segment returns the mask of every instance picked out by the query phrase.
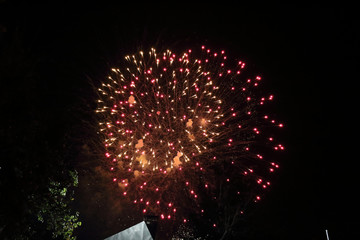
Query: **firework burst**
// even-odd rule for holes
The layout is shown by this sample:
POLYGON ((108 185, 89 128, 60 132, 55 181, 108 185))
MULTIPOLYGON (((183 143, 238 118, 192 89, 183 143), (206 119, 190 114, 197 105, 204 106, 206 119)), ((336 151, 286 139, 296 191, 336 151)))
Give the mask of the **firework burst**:
POLYGON ((107 168, 113 175, 112 181, 117 184, 123 196, 131 201, 145 213, 157 215, 162 219, 172 219, 177 216, 186 223, 188 212, 203 214, 206 210, 204 206, 213 206, 209 202, 218 200, 219 196, 225 189, 236 197, 238 202, 248 198, 255 202, 260 200, 262 191, 270 186, 270 175, 279 167, 276 161, 271 160, 269 150, 283 150, 284 146, 276 141, 270 130, 276 127, 284 127, 269 115, 263 114, 263 105, 272 100, 274 95, 258 96, 258 89, 262 78, 245 72, 245 62, 237 61, 235 65, 227 64, 227 57, 224 51, 214 52, 202 46, 200 51, 189 50, 179 55, 170 51, 158 52, 153 49, 146 53, 141 51, 134 55, 126 57, 120 68, 114 68, 98 90, 99 94, 97 113, 99 117, 99 132, 103 139, 107 168))

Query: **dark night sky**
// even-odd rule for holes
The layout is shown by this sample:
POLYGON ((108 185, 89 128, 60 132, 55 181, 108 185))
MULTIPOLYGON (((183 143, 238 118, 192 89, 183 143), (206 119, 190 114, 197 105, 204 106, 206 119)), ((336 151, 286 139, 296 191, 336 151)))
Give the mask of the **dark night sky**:
POLYGON ((135 52, 139 46, 146 48, 155 45, 158 49, 163 46, 181 50, 185 46, 208 45, 214 48, 224 48, 231 57, 239 57, 260 71, 267 86, 276 96, 276 110, 285 123, 284 142, 288 149, 283 157, 279 177, 272 190, 260 205, 257 213, 251 221, 264 232, 264 236, 272 236, 276 239, 325 239, 325 229, 329 229, 331 239, 345 239, 345 235, 355 234, 360 224, 357 216, 360 212, 358 186, 357 150, 358 108, 359 34, 358 16, 351 7, 343 8, 337 6, 316 8, 276 7, 249 8, 240 6, 208 4, 170 6, 166 5, 159 6, 141 5, 136 6, 113 5, 89 9, 54 4, 29 8, 25 6, 19 8, 6 3, 1 11, 3 24, 12 32, 19 25, 25 32, 27 46, 44 58, 44 75, 53 76, 51 82, 41 83, 47 94, 42 93, 47 100, 45 105, 58 108, 53 118, 61 123, 66 108, 77 102, 78 97, 85 98, 91 90, 87 83, 87 77, 100 78, 122 55, 135 52))

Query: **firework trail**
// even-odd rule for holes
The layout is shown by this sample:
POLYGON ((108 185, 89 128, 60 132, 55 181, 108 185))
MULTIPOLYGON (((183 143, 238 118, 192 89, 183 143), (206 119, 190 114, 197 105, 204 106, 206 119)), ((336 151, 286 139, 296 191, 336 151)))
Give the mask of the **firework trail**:
POLYGON ((272 132, 273 128, 284 127, 269 115, 263 114, 264 105, 273 99, 273 95, 258 96, 261 77, 245 73, 245 63, 239 60, 234 64, 227 64, 227 57, 224 51, 215 52, 202 46, 198 51, 189 50, 179 55, 170 51, 158 52, 153 48, 147 53, 141 51, 134 55, 126 57, 120 68, 112 68, 110 74, 98 90, 99 95, 97 113, 99 121, 99 132, 103 139, 105 151, 106 166, 113 175, 112 181, 117 184, 123 196, 139 207, 144 214, 153 214, 165 219, 179 218, 186 223, 188 212, 204 214, 209 202, 219 200, 219 195, 225 189, 236 197, 237 201, 248 199, 255 202, 260 200, 262 192, 269 187, 271 175, 279 166, 277 162, 271 159, 271 150, 283 150, 284 146, 276 141, 272 132))

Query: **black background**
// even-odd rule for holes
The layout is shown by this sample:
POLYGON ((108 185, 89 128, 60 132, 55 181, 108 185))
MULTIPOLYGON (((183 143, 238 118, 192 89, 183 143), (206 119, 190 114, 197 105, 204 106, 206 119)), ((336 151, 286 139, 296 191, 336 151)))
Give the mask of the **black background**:
MULTIPOLYGON (((8 36, 19 31, 24 41, 23 46, 40 59, 44 82, 18 84, 0 81, 7 93, 36 95, 34 104, 43 106, 36 111, 46 111, 52 121, 54 141, 72 122, 66 114, 66 110, 81 99, 86 99, 92 94, 88 78, 99 79, 125 54, 130 54, 141 48, 145 49, 154 46, 158 49, 177 49, 192 48, 204 44, 212 48, 225 49, 230 57, 243 59, 249 66, 254 66, 263 77, 266 86, 275 96, 276 115, 285 123, 284 144, 286 148, 278 178, 271 191, 259 205, 256 214, 249 220, 253 227, 259 230, 259 239, 326 239, 325 229, 329 230, 330 240, 356 236, 359 225, 358 160, 357 151, 358 143, 359 33, 358 15, 352 6, 297 7, 293 6, 281 7, 269 6, 245 7, 240 4, 201 3, 147 4, 139 3, 131 5, 74 6, 57 3, 46 5, 11 4, 5 0, 0 7, 1 24, 7 28, 0 40, 6 42, 8 36)), ((86 219, 84 225, 79 231, 80 239, 90 239, 91 233, 97 229, 86 229, 86 219)))

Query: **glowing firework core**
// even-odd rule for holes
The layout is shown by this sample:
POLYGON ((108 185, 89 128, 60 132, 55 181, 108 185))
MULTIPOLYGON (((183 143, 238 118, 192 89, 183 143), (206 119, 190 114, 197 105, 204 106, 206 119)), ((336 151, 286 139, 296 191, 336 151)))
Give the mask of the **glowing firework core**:
POLYGON ((218 93, 218 87, 214 83, 215 79, 219 80, 217 76, 202 65, 200 60, 191 60, 188 52, 179 57, 168 51, 159 56, 152 48, 147 57, 141 52, 137 55, 126 57, 130 64, 124 73, 117 69, 111 69, 115 74, 109 77, 110 82, 104 85, 100 92, 108 97, 106 104, 96 111, 110 114, 111 118, 99 124, 105 127, 100 130, 107 135, 106 146, 109 150, 106 156, 134 168, 140 166, 142 170, 152 170, 165 169, 169 172, 172 168, 177 167, 190 160, 193 156, 205 153, 212 144, 224 140, 223 132, 225 128, 222 124, 226 112, 221 108, 222 102, 218 93), (112 107, 107 104, 113 102, 112 107))

